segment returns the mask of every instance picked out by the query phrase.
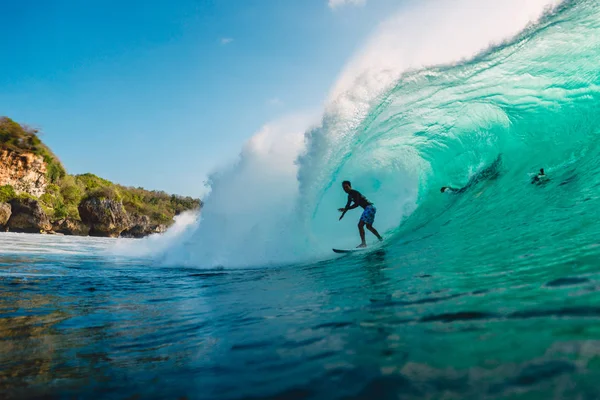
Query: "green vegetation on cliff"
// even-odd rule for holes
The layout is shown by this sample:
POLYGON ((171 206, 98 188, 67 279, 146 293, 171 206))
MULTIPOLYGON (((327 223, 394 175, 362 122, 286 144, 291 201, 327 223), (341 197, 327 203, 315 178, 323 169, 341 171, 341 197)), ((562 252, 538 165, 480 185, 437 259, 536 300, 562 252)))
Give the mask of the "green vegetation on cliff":
MULTIPOLYGON (((0 148, 22 153, 29 152, 42 156, 47 165, 47 176, 49 183, 46 187, 46 191, 39 199, 43 207, 53 221, 67 217, 80 221, 78 206, 82 200, 91 197, 121 201, 128 214, 136 216, 148 216, 153 224, 162 224, 169 225, 172 221, 174 216, 184 211, 198 208, 202 205, 199 199, 168 194, 162 191, 151 191, 140 188, 127 187, 113 183, 90 173, 79 175, 68 175, 60 161, 47 146, 43 144, 37 135, 38 131, 19 124, 6 117, 0 117, 0 148)), ((0 202, 6 202, 18 196, 10 185, 0 186, 0 202)))
POLYGON ((128 214, 137 215, 147 215, 153 224, 167 224, 172 220, 174 216, 184 211, 199 208, 201 204, 200 200, 189 197, 168 194, 162 191, 151 191, 141 188, 125 187, 88 173, 74 176, 75 181, 83 188, 86 197, 91 196, 116 200, 121 200, 128 214))
POLYGON ((65 169, 60 161, 56 156, 37 136, 38 130, 25 126, 21 125, 7 117, 0 117, 0 149, 2 148, 19 153, 28 152, 42 156, 47 166, 47 177, 50 182, 55 183, 67 175, 65 169))
POLYGON ((12 186, 8 185, 2 185, 4 186, 0 186, 0 202, 8 202, 17 196, 12 186))

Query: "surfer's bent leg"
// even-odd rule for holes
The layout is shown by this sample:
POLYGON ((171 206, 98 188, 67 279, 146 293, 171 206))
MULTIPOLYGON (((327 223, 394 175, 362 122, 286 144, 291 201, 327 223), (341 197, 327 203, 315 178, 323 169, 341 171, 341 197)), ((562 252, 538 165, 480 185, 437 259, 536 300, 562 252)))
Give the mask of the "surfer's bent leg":
POLYGON ((379 241, 381 241, 383 240, 379 233, 378 232, 372 225, 368 224, 365 226, 377 237, 379 241))

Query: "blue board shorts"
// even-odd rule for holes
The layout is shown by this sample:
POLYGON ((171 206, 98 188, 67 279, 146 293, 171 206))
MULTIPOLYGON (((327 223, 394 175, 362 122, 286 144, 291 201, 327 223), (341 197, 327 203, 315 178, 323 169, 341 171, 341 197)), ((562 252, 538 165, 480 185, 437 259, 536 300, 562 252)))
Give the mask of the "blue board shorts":
POLYGON ((368 205, 364 210, 360 218, 360 222, 361 221, 368 225, 372 225, 374 221, 376 212, 376 208, 372 205, 368 205))

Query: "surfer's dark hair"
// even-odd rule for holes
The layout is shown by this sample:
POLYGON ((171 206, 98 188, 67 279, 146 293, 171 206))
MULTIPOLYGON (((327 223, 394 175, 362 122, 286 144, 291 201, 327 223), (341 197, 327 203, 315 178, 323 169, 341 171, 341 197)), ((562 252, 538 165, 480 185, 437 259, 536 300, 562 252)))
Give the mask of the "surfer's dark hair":
POLYGON ((351 187, 352 186, 350 181, 346 180, 342 182, 342 186, 346 185, 346 184, 351 187))

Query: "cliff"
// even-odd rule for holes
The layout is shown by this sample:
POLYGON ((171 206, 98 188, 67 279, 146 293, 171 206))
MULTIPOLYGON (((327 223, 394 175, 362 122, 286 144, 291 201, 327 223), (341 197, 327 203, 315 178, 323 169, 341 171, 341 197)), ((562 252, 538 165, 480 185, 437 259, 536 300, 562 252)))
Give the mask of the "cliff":
POLYGON ((89 234, 92 236, 99 236, 118 237, 123 231, 129 227, 131 223, 121 202, 111 199, 105 198, 101 198, 94 196, 86 199, 81 202, 78 207, 79 214, 83 223, 90 226, 90 230, 89 234))
POLYGON ((46 176, 47 170, 43 157, 32 153, 20 153, 6 149, 0 149, 0 181, 1 185, 10 185, 18 193, 27 193, 37 197, 41 196, 45 193, 48 181, 46 176))
POLYGON ((115 237, 122 235, 128 237, 141 237, 154 233, 163 233, 173 222, 173 217, 181 212, 200 208, 202 204, 199 199, 168 194, 164 192, 122 186, 91 174, 69 175, 54 153, 38 139, 37 131, 17 123, 5 117, 0 117, 0 229, 21 232, 37 232, 115 237))

